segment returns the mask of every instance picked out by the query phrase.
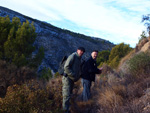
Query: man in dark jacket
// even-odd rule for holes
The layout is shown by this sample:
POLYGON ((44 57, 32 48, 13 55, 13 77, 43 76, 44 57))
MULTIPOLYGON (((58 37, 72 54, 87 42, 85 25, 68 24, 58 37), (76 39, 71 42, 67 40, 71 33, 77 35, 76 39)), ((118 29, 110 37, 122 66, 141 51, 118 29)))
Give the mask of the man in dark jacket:
POLYGON ((64 70, 65 76, 63 76, 62 80, 63 86, 62 90, 63 96, 63 102, 62 107, 63 105, 63 111, 64 109, 65 113, 70 113, 70 99, 71 97, 74 84, 74 82, 78 81, 80 78, 80 72, 81 58, 85 51, 86 50, 82 47, 79 47, 77 50, 77 52, 72 53, 67 59, 64 66, 64 70))
POLYGON ((101 73, 101 70, 103 69, 98 69, 97 67, 96 60, 98 53, 98 52, 99 51, 95 50, 91 53, 91 57, 87 60, 85 62, 82 68, 82 82, 83 88, 82 97, 83 101, 87 101, 91 98, 91 94, 90 90, 92 81, 95 82, 95 74, 97 74, 101 73))

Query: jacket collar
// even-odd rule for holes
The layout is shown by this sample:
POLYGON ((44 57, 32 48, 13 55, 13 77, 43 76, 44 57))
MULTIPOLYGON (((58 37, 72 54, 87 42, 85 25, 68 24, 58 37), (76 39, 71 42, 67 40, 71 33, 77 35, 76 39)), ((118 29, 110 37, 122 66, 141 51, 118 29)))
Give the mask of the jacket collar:
POLYGON ((94 62, 95 62, 97 61, 93 59, 91 55, 91 57, 89 59, 93 61, 94 62))
POLYGON ((75 52, 76 55, 80 60, 81 58, 77 52, 75 52))

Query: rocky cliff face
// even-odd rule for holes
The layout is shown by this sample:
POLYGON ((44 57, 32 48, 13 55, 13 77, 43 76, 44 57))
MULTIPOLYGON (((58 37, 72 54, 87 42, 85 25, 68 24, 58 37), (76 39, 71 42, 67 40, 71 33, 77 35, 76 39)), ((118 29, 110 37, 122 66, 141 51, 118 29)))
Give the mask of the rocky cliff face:
POLYGON ((114 45, 114 44, 108 41, 98 38, 91 37, 80 34, 75 33, 70 31, 58 28, 50 24, 34 19, 8 9, 0 6, 0 16, 4 17, 8 15, 10 18, 11 19, 14 17, 19 17, 21 22, 23 22, 27 20, 31 23, 33 21, 36 29, 37 37, 35 42, 36 50, 33 54, 35 54, 39 47, 43 46, 45 50, 45 57, 42 62, 41 67, 40 65, 39 70, 43 67, 49 67, 55 72, 57 72, 58 66, 61 59, 64 55, 68 55, 72 53, 73 52, 75 52, 78 47, 81 46, 85 47, 86 51, 86 52, 83 57, 84 58, 88 57, 93 49, 96 49, 100 51, 105 50, 111 50, 111 49, 114 45))

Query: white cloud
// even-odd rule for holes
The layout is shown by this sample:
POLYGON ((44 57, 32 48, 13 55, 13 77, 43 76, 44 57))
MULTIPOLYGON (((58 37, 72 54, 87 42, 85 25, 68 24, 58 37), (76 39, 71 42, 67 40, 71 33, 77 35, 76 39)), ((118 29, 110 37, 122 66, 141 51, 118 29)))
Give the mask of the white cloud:
POLYGON ((76 32, 82 33, 86 35, 92 35, 98 37, 104 38, 108 40, 112 41, 115 43, 123 42, 128 43, 133 45, 131 46, 135 46, 136 42, 134 41, 138 41, 138 38, 142 32, 144 28, 143 24, 141 22, 143 13, 144 14, 148 14, 150 10, 150 1, 148 0, 42 0, 44 1, 38 0, 35 1, 31 0, 22 1, 18 0, 0 0, 0 4, 2 4, 2 6, 7 6, 7 7, 20 12, 28 16, 44 21, 49 21, 54 23, 54 26, 56 22, 62 23, 61 24, 61 28, 65 27, 66 28, 70 30, 77 25, 77 29, 80 25, 81 28, 76 32), (65 26, 65 21, 63 20, 70 20, 68 21, 74 24, 73 26, 65 26), (87 28, 88 32, 84 29, 87 28))

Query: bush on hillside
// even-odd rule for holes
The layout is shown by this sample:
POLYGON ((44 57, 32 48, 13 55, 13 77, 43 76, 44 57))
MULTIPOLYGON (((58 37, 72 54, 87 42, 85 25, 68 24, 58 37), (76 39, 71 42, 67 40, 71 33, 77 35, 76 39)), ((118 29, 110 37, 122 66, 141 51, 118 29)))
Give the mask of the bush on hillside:
POLYGON ((129 45, 122 43, 118 45, 117 45, 114 47, 112 49, 109 56, 109 65, 113 68, 117 68, 119 64, 119 62, 121 59, 122 58, 129 53, 132 49, 133 48, 129 47, 129 45))
POLYGON ((19 68, 13 64, 6 63, 6 61, 4 61, 0 60, 0 96, 5 96, 6 91, 8 86, 16 84, 22 84, 27 81, 36 77, 36 74, 35 70, 28 67, 23 67, 19 68))
POLYGON ((57 71, 54 75, 54 78, 57 78, 63 76, 61 75, 60 75, 57 71))
POLYGON ((0 112, 3 112, 12 113, 13 110, 13 113, 43 113, 41 112, 48 113, 62 113, 61 105, 62 103, 62 96, 61 87, 62 87, 60 78, 56 80, 50 81, 50 85, 44 85, 42 82, 34 80, 22 85, 17 85, 9 86, 5 98, 0 98, 0 112))
POLYGON ((150 54, 148 53, 147 53, 142 52, 138 54, 131 58, 128 62, 129 68, 129 72, 131 76, 135 79, 137 78, 141 78, 142 76, 142 78, 147 76, 149 74, 150 70, 150 54))
POLYGON ((43 59, 45 54, 44 53, 44 48, 42 47, 40 47, 37 52, 35 56, 29 59, 28 66, 30 67, 37 68, 41 63, 43 59))
POLYGON ((97 63, 97 64, 99 67, 103 65, 103 63, 107 63, 107 62, 109 59, 110 51, 108 50, 103 50, 105 51, 98 52, 97 61, 96 59, 97 63))
MULTIPOLYGON (((104 89, 106 90, 100 93, 100 98, 98 100, 99 105, 100 104, 102 108, 100 108, 104 110, 102 111, 105 113, 112 111, 112 109, 115 113, 119 110, 117 110, 118 107, 123 105, 123 99, 122 95, 118 94, 116 93, 118 92, 116 92, 112 89, 110 88, 106 88, 108 89, 104 89)), ((119 90, 124 90, 124 87, 123 89, 121 88, 122 89, 118 88, 120 89, 116 90, 120 92, 119 90)))
POLYGON ((139 43, 143 40, 148 38, 146 35, 145 31, 144 30, 140 36, 139 40, 138 44, 139 43))
POLYGON ((48 68, 44 67, 41 71, 40 73, 39 71, 40 77, 40 78, 47 81, 51 79, 53 76, 51 72, 51 70, 48 66, 48 68))
POLYGON ((133 49, 133 50, 129 52, 126 56, 121 59, 118 66, 118 70, 116 71, 120 72, 121 76, 123 76, 128 73, 128 68, 127 61, 132 57, 135 55, 135 49, 133 49))

